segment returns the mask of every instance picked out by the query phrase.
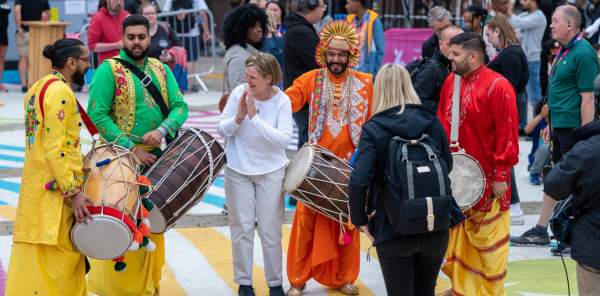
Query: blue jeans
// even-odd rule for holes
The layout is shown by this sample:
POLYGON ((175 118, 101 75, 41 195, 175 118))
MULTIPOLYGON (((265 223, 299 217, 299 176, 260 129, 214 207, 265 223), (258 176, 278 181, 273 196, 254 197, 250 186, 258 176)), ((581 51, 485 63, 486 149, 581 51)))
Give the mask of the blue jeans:
POLYGON ((536 104, 542 99, 540 80, 540 61, 532 61, 528 62, 529 74, 529 78, 528 82, 526 86, 527 99, 532 105, 535 109, 536 104))

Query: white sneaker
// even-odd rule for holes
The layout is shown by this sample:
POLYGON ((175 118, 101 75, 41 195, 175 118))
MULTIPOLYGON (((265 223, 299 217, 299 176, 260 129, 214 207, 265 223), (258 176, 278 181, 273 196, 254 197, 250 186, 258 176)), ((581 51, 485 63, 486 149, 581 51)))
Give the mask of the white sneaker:
POLYGON ((525 223, 524 215, 522 214, 513 215, 511 212, 510 221, 510 225, 524 225, 525 223))

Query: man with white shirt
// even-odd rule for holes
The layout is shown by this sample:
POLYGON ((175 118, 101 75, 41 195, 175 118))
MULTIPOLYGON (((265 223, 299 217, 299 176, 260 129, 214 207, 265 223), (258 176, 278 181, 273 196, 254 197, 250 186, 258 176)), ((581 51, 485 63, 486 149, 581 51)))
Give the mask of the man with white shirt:
POLYGON ((538 0, 521 0, 520 3, 525 11, 515 16, 510 8, 507 13, 513 27, 520 31, 521 45, 527 57, 529 72, 529 80, 526 88, 527 98, 535 107, 542 98, 541 92, 540 79, 540 66, 542 39, 547 23, 545 16, 538 6, 538 0))

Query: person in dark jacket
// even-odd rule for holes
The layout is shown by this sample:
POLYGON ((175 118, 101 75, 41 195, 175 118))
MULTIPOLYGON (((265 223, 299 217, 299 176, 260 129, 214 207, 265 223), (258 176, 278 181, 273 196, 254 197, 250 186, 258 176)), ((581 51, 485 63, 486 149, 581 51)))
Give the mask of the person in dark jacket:
MULTIPOLYGON (((384 209, 382 193, 387 152, 391 139, 396 135, 410 140, 418 138, 425 133, 435 142, 435 146, 431 147, 450 170, 452 166, 452 157, 444 130, 435 113, 422 106, 411 84, 408 71, 399 65, 385 64, 377 74, 374 87, 373 108, 373 117, 363 125, 354 172, 351 176, 349 186, 349 196, 351 221, 373 241, 378 255, 388 295, 434 295, 436 281, 448 243, 449 235, 448 231, 442 231, 404 236, 395 234, 384 209)), ((454 203, 454 213, 458 213, 456 222, 465 218, 454 203)))
POLYGON ((571 256, 577 263, 577 276, 578 288, 580 295, 600 295, 600 245, 600 186, 596 185, 600 183, 600 158, 597 157, 600 150, 600 121, 595 121, 573 131, 572 135, 576 143, 570 151, 564 155, 560 162, 544 177, 544 192, 555 200, 564 200, 573 194, 573 214, 576 219, 572 230, 571 247, 571 256))
MULTIPOLYGON (((527 121, 527 103, 525 90, 529 77, 527 58, 521 46, 516 33, 511 25, 509 20, 502 14, 498 14, 487 21, 487 28, 485 31, 489 40, 495 48, 501 50, 496 56, 488 65, 489 68, 502 75, 510 82, 515 91, 517 99, 517 108, 520 122, 519 127, 521 131, 525 128, 527 121)), ((520 201, 514 172, 514 168, 511 168, 511 206, 510 211, 511 221, 511 225, 521 225, 525 224, 523 211, 520 206, 520 201)))
POLYGON ((450 19, 451 15, 449 11, 444 8, 440 6, 434 6, 431 10, 429 16, 429 22, 430 26, 433 30, 434 34, 424 42, 422 46, 422 50, 421 54, 423 59, 427 59, 433 56, 434 53, 439 51, 439 35, 442 30, 452 24, 450 19))
POLYGON ((416 74, 411 75, 413 86, 424 107, 428 108, 434 112, 437 112, 437 107, 439 100, 440 92, 443 84, 449 74, 450 62, 447 58, 449 54, 449 40, 453 37, 463 32, 461 28, 452 25, 444 29, 440 32, 439 51, 434 53, 432 57, 424 61, 420 69, 418 69, 416 74))
MULTIPOLYGON (((283 67, 284 71, 283 80, 283 85, 285 90, 292 85, 293 81, 301 75, 311 70, 319 68, 315 60, 315 52, 320 40, 316 31, 314 25, 320 21, 323 15, 325 8, 323 0, 296 0, 292 6, 292 12, 285 18, 284 25, 287 29, 283 37, 283 67)), ((303 146, 308 140, 308 105, 292 115, 298 129, 298 148, 303 146)))

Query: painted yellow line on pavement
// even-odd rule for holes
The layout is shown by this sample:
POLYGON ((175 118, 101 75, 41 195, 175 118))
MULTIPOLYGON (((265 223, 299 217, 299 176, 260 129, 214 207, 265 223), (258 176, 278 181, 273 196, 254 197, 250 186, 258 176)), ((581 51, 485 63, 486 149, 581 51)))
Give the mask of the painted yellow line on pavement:
POLYGON ((179 283, 176 278, 175 275, 169 265, 170 264, 165 264, 162 269, 161 279, 160 284, 160 291, 162 295, 184 296, 188 294, 179 283))
POLYGON ((11 206, 0 206, 0 217, 10 221, 14 221, 16 216, 16 208, 11 206))
MULTIPOLYGON (((194 245, 204 256, 211 265, 213 269, 225 282, 236 294, 238 289, 238 284, 234 282, 233 273, 233 263, 230 239, 213 228, 181 228, 176 230, 194 245)), ((263 269, 254 264, 253 269, 253 286, 257 295, 268 295, 269 292, 263 269)))
MULTIPOLYGON (((289 243, 291 231, 291 226, 284 225, 283 227, 282 246, 284 254, 287 254, 288 250, 289 243)), ((358 278, 354 284, 358 287, 361 295, 376 295, 358 278)), ((327 290, 328 295, 346 295, 337 290, 330 289, 324 286, 327 290)), ((361 236, 361 241, 367 238, 366 237, 362 238, 361 236)))

